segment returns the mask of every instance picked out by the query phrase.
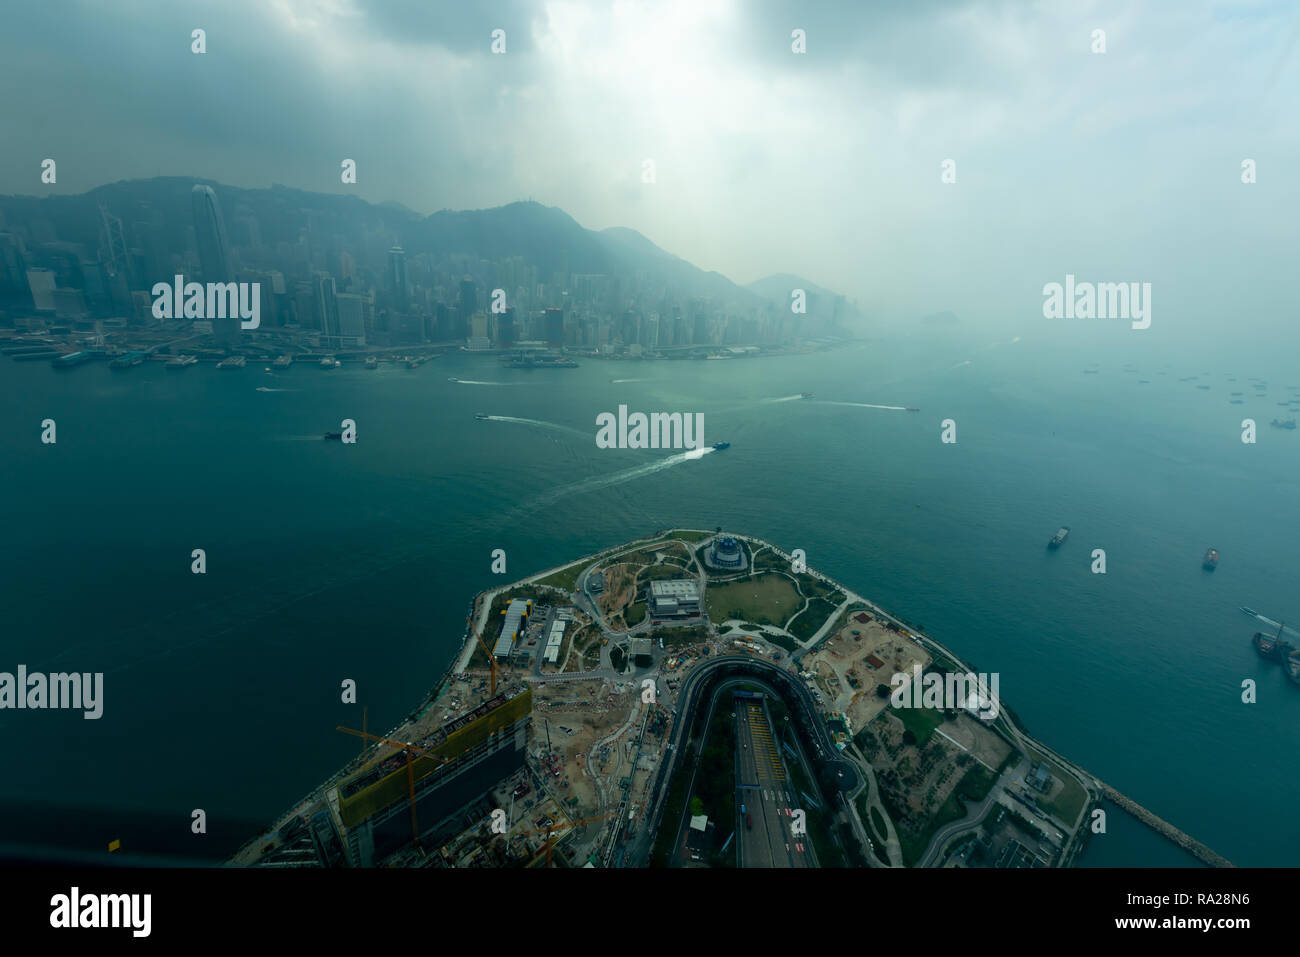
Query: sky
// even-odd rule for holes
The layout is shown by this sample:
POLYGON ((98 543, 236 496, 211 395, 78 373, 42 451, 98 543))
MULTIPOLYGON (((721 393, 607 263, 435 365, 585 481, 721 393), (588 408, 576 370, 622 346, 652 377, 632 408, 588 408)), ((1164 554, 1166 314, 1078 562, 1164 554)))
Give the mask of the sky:
POLYGON ((0 105, 0 194, 79 193, 107 182, 160 175, 192 175, 242 187, 288 186, 401 203, 419 212, 489 207, 527 198, 562 208, 587 228, 630 227, 676 255, 741 283, 789 272, 845 294, 882 321, 905 321, 942 309, 995 326, 1042 322, 1043 284, 1066 279, 1153 283, 1151 335, 1256 336, 1274 346, 1298 344, 1293 322, 1300 164, 1300 8, 1289 2, 840 2, 753 0, 662 2, 446 2, 442 0, 222 0, 212 3, 52 1, 4 11, 0 53, 6 95, 0 105), (42 159, 58 162, 58 183, 40 183, 42 159), (344 158, 357 161, 356 185, 339 180, 344 158), (195 28, 206 30, 206 54, 190 52, 195 28), (1255 160, 1257 182, 1241 182, 1245 159, 1255 160), (493 30, 504 30, 505 53, 492 53, 493 30), (956 182, 941 182, 944 160, 955 163, 956 182), (792 51, 794 30, 804 30, 806 53, 792 51), (1105 31, 1105 53, 1093 52, 1096 30, 1105 31))

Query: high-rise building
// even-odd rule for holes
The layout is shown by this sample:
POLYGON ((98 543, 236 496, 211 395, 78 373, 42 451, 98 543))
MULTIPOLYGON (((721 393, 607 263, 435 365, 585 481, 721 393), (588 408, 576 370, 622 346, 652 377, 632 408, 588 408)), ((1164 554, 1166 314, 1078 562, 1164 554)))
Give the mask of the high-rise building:
POLYGON ((408 286, 406 254, 401 246, 395 245, 388 251, 388 281, 395 305, 399 310, 403 310, 407 307, 409 293, 408 286))
MULTIPOLYGON (((195 237, 203 283, 228 283, 233 279, 228 239, 222 213, 213 188, 202 185, 194 185, 191 195, 195 237)), ((236 345, 240 336, 240 318, 238 314, 222 318, 211 317, 214 337, 219 344, 228 347, 236 345)))
POLYGON ((46 311, 53 312, 55 308, 54 293, 56 286, 56 275, 52 270, 40 267, 33 267, 26 270, 26 276, 31 292, 35 309, 39 311, 46 311))
POLYGON ((548 308, 545 312, 545 319, 544 334, 548 347, 555 349, 563 348, 564 342, 564 314, 562 309, 556 308, 548 308))
POLYGON ((454 331, 457 338, 463 338, 470 335, 470 320, 477 308, 477 294, 476 285, 471 277, 467 276, 459 283, 459 299, 457 307, 457 326, 454 331))
POLYGON ((195 185, 192 191, 192 200, 195 234, 203 282, 225 283, 231 280, 229 245, 220 206, 212 188, 204 185, 195 185))
POLYGON ((339 334, 339 313, 334 278, 326 273, 317 273, 313 279, 313 289, 315 300, 316 316, 322 335, 322 341, 331 346, 337 346, 339 334))
POLYGON ((371 296, 355 293, 338 293, 335 297, 336 303, 339 344, 345 346, 364 346, 366 342, 366 328, 373 322, 367 322, 368 314, 372 314, 373 306, 371 296))

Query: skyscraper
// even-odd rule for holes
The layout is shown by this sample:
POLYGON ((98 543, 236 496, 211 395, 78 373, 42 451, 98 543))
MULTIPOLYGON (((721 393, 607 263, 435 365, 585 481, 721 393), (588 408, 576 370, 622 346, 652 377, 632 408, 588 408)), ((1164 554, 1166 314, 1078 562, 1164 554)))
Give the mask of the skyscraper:
MULTIPOLYGON (((232 281, 232 274, 227 235, 221 209, 213 189, 203 185, 194 185, 192 192, 192 201, 195 234, 203 282, 227 283, 232 281)), ((214 338, 219 344, 229 347, 237 344, 240 334, 240 318, 238 314, 223 318, 211 317, 214 338)))
POLYGON ((406 309, 408 302, 408 288, 406 256, 402 246, 396 245, 388 251, 388 280, 394 299, 395 306, 400 310, 406 309))

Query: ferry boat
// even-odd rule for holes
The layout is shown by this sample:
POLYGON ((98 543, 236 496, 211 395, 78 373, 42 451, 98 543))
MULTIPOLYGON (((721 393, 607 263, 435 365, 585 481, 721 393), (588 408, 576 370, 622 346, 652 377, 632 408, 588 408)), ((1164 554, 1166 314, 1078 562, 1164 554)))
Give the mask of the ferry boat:
POLYGON ((241 368, 245 367, 247 360, 244 356, 237 355, 229 357, 220 361, 217 365, 217 369, 224 369, 241 368))
POLYGON ((1212 571, 1216 568, 1219 561, 1219 556, 1218 551, 1211 547, 1207 547, 1206 551, 1203 558, 1203 567, 1205 570, 1212 571))
POLYGON ((1053 550, 1057 549, 1066 539, 1071 529, 1067 526, 1062 526, 1049 541, 1047 547, 1053 550))
POLYGON ((730 447, 731 443, 726 441, 717 443, 712 446, 713 449, 719 451, 724 450, 730 447))
POLYGON ((278 369, 289 368, 293 361, 293 357, 287 354, 277 357, 272 363, 272 367, 278 369))
POLYGON ((185 355, 170 358, 165 364, 165 368, 169 371, 181 371, 198 362, 197 357, 185 355))
POLYGON ((55 357, 52 361, 52 366, 57 369, 63 369, 70 368, 91 361, 99 356, 95 353, 90 351, 79 351, 55 357))
POLYGON ((128 369, 143 363, 146 353, 138 351, 131 351, 112 359, 109 364, 110 368, 117 370, 121 370, 128 369))
POLYGON ((331 369, 340 366, 341 364, 334 356, 327 356, 320 359, 319 362, 320 367, 331 369))

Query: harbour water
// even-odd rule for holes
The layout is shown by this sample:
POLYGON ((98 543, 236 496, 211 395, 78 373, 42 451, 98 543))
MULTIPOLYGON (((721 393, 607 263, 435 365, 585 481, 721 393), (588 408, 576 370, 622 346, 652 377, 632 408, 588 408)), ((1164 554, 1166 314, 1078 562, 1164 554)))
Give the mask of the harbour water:
MULTIPOLYGON (((1035 736, 1239 865, 1291 865, 1300 842, 1300 690, 1251 650, 1245 604, 1277 619, 1300 618, 1295 586, 1300 439, 1267 426, 1291 383, 1281 358, 1121 351, 1116 336, 1010 340, 893 338, 822 353, 725 362, 584 360, 576 370, 508 369, 491 358, 454 353, 420 367, 247 369, 218 372, 206 364, 172 376, 157 362, 114 374, 101 362, 58 374, 45 363, 0 362, 0 520, 7 546, 0 555, 0 670, 105 671, 104 717, 88 722, 78 712, 0 711, 0 743, 9 773, 0 777, 0 843, 102 848, 110 840, 184 860, 221 859, 357 751, 336 725, 391 727, 429 690, 458 646, 470 596, 500 579, 490 573, 492 549, 506 549, 509 580, 665 527, 726 527, 807 551, 808 563, 933 634, 978 670, 1000 672, 1002 694, 1035 736), (705 444, 728 440, 730 449, 698 455, 596 447, 596 415, 630 411, 705 413, 705 444), (357 422, 357 445, 321 441, 347 417, 357 422), (1240 442, 1243 416, 1261 425, 1256 445, 1240 442), (1267 398, 1226 380, 1268 379, 1267 398), (57 445, 40 444, 44 418, 57 420, 57 445), (343 680, 357 681, 359 704, 340 703, 343 680), (1061 524, 1072 532, 1056 553, 1044 545, 1061 524), (1258 704, 1241 703, 1243 680, 1258 682, 1258 704), (208 834, 191 834, 191 812, 206 811, 208 834), (1223 557, 1213 574, 1200 566, 1209 545, 1223 557), (207 574, 190 573, 195 548, 206 550, 207 574), (1091 573, 1093 548, 1106 550, 1106 574, 1091 573), (941 443, 942 420, 955 419, 957 443, 941 443), (1251 391, 1244 405, 1229 405, 1230 390, 1251 391)), ((1181 854, 1128 820, 1093 838, 1081 864, 1179 863, 1181 854)))

